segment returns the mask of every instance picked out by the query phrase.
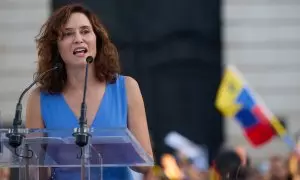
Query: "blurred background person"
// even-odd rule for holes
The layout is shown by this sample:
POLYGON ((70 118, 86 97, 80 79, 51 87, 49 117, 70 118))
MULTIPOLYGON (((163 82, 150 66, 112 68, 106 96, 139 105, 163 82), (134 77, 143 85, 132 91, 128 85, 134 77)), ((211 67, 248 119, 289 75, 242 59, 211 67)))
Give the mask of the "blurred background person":
POLYGON ((293 179, 292 176, 289 171, 288 159, 281 156, 276 156, 276 155, 271 157, 269 163, 270 163, 269 170, 267 177, 267 179, 272 180, 291 180, 293 179))
POLYGON ((247 164, 246 165, 245 157, 240 156, 240 155, 236 150, 232 149, 224 149, 218 154, 214 162, 214 166, 216 170, 219 174, 221 179, 227 180, 236 179, 246 179, 248 174, 247 173, 248 168, 249 168, 247 164))
POLYGON ((264 176, 255 168, 251 167, 250 166, 247 170, 246 175, 247 173, 245 180, 265 180, 264 176))

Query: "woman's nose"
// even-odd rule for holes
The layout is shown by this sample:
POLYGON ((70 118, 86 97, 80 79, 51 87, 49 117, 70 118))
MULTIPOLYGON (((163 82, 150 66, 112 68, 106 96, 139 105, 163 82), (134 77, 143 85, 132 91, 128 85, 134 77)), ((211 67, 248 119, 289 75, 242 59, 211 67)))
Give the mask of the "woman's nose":
POLYGON ((74 43, 82 43, 83 41, 83 39, 80 33, 78 32, 76 32, 74 38, 74 43))

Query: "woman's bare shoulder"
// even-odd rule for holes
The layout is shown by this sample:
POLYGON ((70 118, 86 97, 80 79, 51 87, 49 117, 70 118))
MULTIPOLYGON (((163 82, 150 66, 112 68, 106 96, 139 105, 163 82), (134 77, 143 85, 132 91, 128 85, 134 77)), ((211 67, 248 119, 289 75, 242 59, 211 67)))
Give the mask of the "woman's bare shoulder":
POLYGON ((29 97, 36 98, 40 96, 40 93, 41 91, 39 87, 37 87, 35 88, 29 92, 29 97))
POLYGON ((26 109, 26 124, 25 122, 26 127, 31 128, 43 128, 44 126, 41 115, 40 108, 40 88, 37 87, 30 92, 27 102, 26 109))
POLYGON ((135 90, 139 90, 139 85, 138 83, 133 77, 129 76, 124 76, 125 80, 125 82, 127 90, 133 90, 133 91, 135 90))

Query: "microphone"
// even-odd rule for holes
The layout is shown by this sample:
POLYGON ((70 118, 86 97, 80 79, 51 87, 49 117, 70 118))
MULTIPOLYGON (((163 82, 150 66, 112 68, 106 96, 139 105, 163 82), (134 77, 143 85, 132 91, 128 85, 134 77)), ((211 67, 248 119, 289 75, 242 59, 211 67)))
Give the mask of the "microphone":
POLYGON ((32 87, 33 86, 47 74, 50 72, 61 69, 62 68, 62 64, 61 63, 57 63, 54 67, 42 73, 36 78, 34 80, 25 90, 23 90, 20 96, 16 105, 15 115, 14 117, 13 124, 13 128, 9 130, 9 131, 6 135, 9 139, 9 145, 15 148, 19 147, 22 143, 24 136, 23 134, 19 132, 20 128, 22 124, 22 103, 21 103, 24 96, 32 87))
POLYGON ((79 120, 79 128, 77 128, 73 134, 73 135, 75 138, 75 142, 79 147, 83 147, 87 145, 88 143, 88 139, 90 135, 88 132, 86 114, 87 109, 86 100, 87 83, 88 75, 88 70, 89 64, 91 64, 94 60, 92 56, 88 56, 86 59, 85 76, 84 84, 84 88, 83 99, 81 105, 81 112, 79 120))

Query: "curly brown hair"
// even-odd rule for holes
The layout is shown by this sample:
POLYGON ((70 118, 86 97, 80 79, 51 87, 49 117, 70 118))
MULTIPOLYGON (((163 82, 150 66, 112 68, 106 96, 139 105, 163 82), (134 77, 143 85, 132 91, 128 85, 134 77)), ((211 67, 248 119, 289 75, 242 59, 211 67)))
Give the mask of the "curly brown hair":
POLYGON ((38 55, 38 66, 36 74, 37 77, 44 72, 50 69, 57 63, 63 64, 61 70, 51 73, 46 74, 42 79, 38 81, 38 85, 41 91, 46 91, 50 93, 61 93, 66 83, 67 77, 65 66, 59 53, 58 50, 57 42, 62 36, 63 29, 68 20, 73 13, 82 13, 86 15, 90 21, 94 32, 95 32, 96 38, 97 53, 94 61, 96 72, 96 77, 102 82, 114 83, 116 79, 116 76, 120 73, 120 69, 118 53, 116 47, 112 43, 109 38, 107 32, 96 15, 90 11, 90 10, 79 4, 70 4, 62 7, 55 11, 49 18, 42 26, 40 31, 36 38, 37 47, 38 55))

